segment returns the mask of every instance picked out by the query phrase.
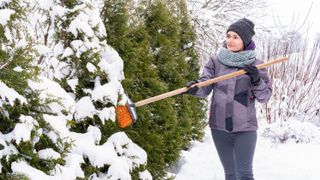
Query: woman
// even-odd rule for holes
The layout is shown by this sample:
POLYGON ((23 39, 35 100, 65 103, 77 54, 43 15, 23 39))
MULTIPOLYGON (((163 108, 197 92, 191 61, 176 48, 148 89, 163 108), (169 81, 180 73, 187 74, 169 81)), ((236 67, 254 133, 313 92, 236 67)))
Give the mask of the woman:
POLYGON ((189 89, 186 93, 199 97, 207 97, 213 90, 212 100, 210 110, 209 123, 214 143, 224 170, 226 180, 254 180, 252 166, 257 137, 256 131, 258 127, 257 122, 255 104, 255 100, 262 103, 266 103, 269 99, 271 95, 271 88, 269 78, 266 69, 258 70, 255 66, 263 62, 256 59, 255 45, 252 39, 254 33, 254 23, 247 19, 243 18, 235 22, 228 27, 226 35, 226 40, 223 46, 219 51, 216 57, 211 58, 204 68, 203 72, 200 78, 186 84, 186 87, 190 87, 195 83, 203 81, 219 76, 237 71, 243 68, 247 73, 243 75, 226 80, 201 88, 195 86, 189 89))

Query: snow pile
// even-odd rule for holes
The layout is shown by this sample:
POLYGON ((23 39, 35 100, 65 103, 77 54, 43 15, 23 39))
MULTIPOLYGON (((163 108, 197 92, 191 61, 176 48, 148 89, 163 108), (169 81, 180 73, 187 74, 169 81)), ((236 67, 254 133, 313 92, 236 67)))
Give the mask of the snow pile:
POLYGON ((3 26, 5 26, 7 23, 11 15, 14 14, 14 11, 10 9, 0 9, 0 24, 3 26))
POLYGON ((25 98, 15 91, 14 89, 10 88, 5 84, 1 81, 0 82, 0 104, 2 107, 3 103, 8 102, 11 106, 13 105, 15 100, 19 100, 22 103, 27 103, 26 98, 25 98))
POLYGON ((295 118, 289 118, 288 120, 284 121, 278 121, 274 123, 263 125, 263 127, 261 127, 262 136, 271 139, 273 143, 277 144, 280 143, 294 142, 297 143, 320 143, 320 128, 309 122, 302 122, 299 120, 295 118))

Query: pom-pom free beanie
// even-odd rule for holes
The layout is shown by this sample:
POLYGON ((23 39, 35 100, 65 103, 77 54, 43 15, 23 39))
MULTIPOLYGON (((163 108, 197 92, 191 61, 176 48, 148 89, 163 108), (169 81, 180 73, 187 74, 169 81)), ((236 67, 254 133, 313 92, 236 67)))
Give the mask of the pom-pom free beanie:
POLYGON ((252 38, 255 34, 254 27, 255 26, 253 22, 248 19, 244 18, 242 18, 233 23, 228 27, 227 32, 232 31, 237 33, 241 38, 243 42, 244 46, 245 49, 250 42, 251 42, 252 38))

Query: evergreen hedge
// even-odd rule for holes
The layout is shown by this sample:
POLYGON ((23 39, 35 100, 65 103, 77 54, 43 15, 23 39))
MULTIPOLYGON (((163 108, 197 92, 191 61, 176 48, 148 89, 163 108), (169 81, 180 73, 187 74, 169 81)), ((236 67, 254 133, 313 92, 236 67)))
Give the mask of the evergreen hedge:
MULTIPOLYGON (((105 1, 102 15, 107 31, 107 42, 115 48, 124 61, 124 67, 125 79, 122 83, 128 95, 134 102, 163 93, 183 87, 185 83, 198 77, 199 68, 198 61, 198 57, 194 46, 194 42, 196 37, 194 28, 190 24, 185 2, 181 1, 169 2, 155 1, 148 4, 140 4, 137 9, 132 9, 132 1, 116 0, 105 1), (169 8, 173 6, 177 8, 169 8)), ((147 168, 151 173, 155 179, 161 179, 166 176, 165 169, 177 161, 181 150, 188 148, 190 140, 195 139, 199 140, 203 137, 205 101, 186 95, 178 95, 178 96, 166 99, 144 106, 137 108, 138 120, 135 124, 125 130, 128 135, 133 141, 141 146, 148 153, 148 161, 147 168)))

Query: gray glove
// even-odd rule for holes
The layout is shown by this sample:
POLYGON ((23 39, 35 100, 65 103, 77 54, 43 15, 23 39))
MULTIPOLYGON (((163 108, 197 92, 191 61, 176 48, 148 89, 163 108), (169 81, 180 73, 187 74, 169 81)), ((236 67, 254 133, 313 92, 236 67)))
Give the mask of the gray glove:
MULTIPOLYGON (((199 87, 197 86, 195 86, 191 88, 185 92, 185 94, 189 94, 193 95, 198 91, 199 87)), ((187 83, 186 83, 185 87, 189 88, 190 87, 195 84, 199 82, 198 80, 195 80, 191 81, 187 83)))
POLYGON ((259 70, 258 70, 256 66, 250 65, 244 65, 243 69, 247 72, 246 74, 250 77, 252 85, 257 86, 259 84, 260 80, 259 70))

